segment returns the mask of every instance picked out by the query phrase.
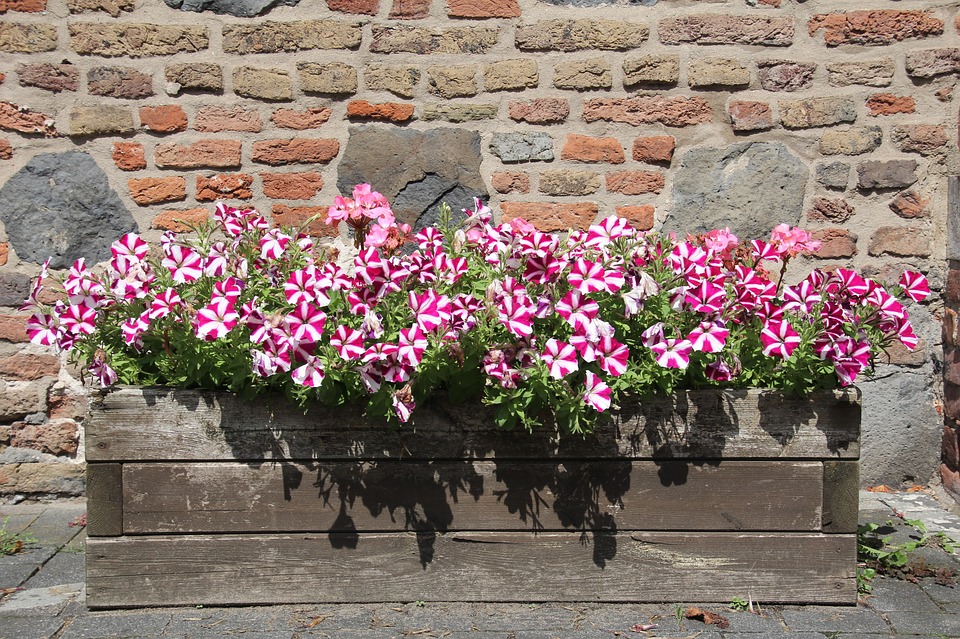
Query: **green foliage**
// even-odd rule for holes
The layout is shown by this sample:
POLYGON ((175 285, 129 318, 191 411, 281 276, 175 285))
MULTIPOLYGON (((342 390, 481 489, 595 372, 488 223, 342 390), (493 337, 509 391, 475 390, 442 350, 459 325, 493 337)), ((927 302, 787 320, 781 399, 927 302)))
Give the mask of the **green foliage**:
POLYGON ((749 606, 749 602, 739 597, 734 597, 731 601, 729 607, 733 610, 742 612, 747 611, 749 606))
POLYGON ((885 524, 869 523, 858 526, 857 534, 858 550, 858 570, 857 574, 858 592, 866 594, 872 591, 871 581, 879 574, 896 574, 907 566, 913 553, 925 546, 935 545, 951 553, 957 552, 960 548, 958 543, 942 532, 928 533, 925 525, 919 520, 903 518, 901 522, 915 529, 916 535, 901 543, 894 543, 892 534, 881 536, 877 531, 894 526, 894 522, 889 520, 885 524))

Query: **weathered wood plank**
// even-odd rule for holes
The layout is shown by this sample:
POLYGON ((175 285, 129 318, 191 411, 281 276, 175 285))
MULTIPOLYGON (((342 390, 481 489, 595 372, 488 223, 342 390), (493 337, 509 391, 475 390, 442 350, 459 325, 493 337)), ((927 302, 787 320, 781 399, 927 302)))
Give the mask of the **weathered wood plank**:
POLYGON ((87 602, 90 607, 251 604, 319 602, 460 601, 679 601, 728 602, 736 596, 767 602, 855 604, 855 536, 799 533, 750 535, 731 533, 604 533, 582 536, 578 533, 475 532, 438 534, 395 533, 246 536, 182 536, 91 538, 88 543, 87 602))
POLYGON ((857 531, 859 515, 859 463, 854 461, 825 461, 824 465, 823 486, 823 520, 822 531, 826 533, 853 533, 857 531))
POLYGON ((822 463, 818 462, 755 462, 725 461, 716 465, 695 465, 679 461, 506 462, 502 461, 416 462, 388 460, 377 462, 260 463, 132 463, 124 465, 124 533, 133 534, 178 532, 187 533, 328 531, 579 530, 717 530, 820 531, 821 524, 822 463))
POLYGON ((568 457, 689 458, 722 459, 754 458, 819 459, 858 459, 859 451, 860 395, 855 388, 814 394, 805 399, 787 398, 777 392, 701 390, 622 407, 613 423, 587 438, 499 431, 493 423, 491 409, 478 405, 454 407, 436 404, 419 409, 415 425, 398 429, 364 418, 358 409, 314 407, 307 416, 283 399, 267 397, 248 404, 230 395, 182 390, 123 388, 106 393, 85 425, 87 457, 90 461, 316 459, 373 459, 396 458, 439 459, 508 459, 568 457))
POLYGON ((123 534, 123 498, 121 464, 115 463, 88 463, 86 469, 86 484, 87 514, 86 533, 90 536, 118 536, 123 534))

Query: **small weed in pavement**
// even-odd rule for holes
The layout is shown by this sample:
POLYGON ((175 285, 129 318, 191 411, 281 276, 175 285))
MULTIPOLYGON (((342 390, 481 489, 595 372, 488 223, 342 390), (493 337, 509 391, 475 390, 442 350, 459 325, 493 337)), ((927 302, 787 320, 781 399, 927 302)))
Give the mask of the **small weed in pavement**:
POLYGON ((26 545, 37 542, 37 539, 32 535, 28 533, 11 533, 7 529, 8 518, 5 518, 0 526, 0 556, 12 555, 23 550, 26 545))
POLYGON ((922 560, 910 561, 912 554, 922 547, 938 547, 949 553, 953 553, 960 549, 960 544, 941 532, 935 533, 928 533, 924 524, 918 520, 907 519, 898 513, 896 513, 902 523, 914 528, 914 533, 909 540, 901 543, 894 543, 892 535, 880 531, 891 530, 896 523, 890 520, 884 525, 870 523, 858 526, 858 568, 857 577, 859 593, 869 593, 872 589, 871 580, 878 574, 895 577, 916 583, 921 577, 933 577, 939 584, 952 586, 956 584, 956 574, 952 570, 944 568, 931 568, 922 560))

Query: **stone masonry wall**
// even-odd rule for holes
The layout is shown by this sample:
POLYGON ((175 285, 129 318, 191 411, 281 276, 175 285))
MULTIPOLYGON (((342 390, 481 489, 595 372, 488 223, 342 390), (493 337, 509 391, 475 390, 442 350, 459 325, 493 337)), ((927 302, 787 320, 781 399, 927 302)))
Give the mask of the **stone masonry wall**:
MULTIPOLYGON (((44 258, 61 269, 80 256, 102 261, 113 238, 135 228, 149 238, 210 214, 214 200, 258 208, 284 224, 304 220, 363 180, 387 195, 405 221, 426 225, 444 200, 459 209, 482 196, 506 219, 519 215, 546 229, 584 228, 599 217, 617 212, 640 227, 690 231, 725 225, 744 235, 766 234, 779 221, 811 228, 824 245, 807 267, 851 266, 890 280, 905 266, 925 272, 935 290, 932 300, 914 312, 922 347, 915 353, 893 350, 864 389, 863 483, 930 482, 937 473, 943 436, 945 469, 960 470, 956 430, 944 427, 941 375, 944 296, 958 305, 957 270, 947 279, 947 256, 948 176, 958 174, 956 73, 960 68, 960 21, 955 4, 943 1, 717 0, 0 0, 0 407, 0 499, 77 494, 83 490, 82 461, 77 458, 87 394, 74 369, 54 353, 27 344, 18 307, 44 258)), ((948 418, 960 419, 950 403, 960 383, 955 368, 948 366, 948 418)))

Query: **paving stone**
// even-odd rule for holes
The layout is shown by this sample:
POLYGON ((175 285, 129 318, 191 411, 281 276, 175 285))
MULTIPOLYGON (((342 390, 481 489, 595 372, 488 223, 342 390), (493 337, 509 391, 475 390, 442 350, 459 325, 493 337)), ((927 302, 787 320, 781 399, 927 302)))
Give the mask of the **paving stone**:
POLYGON ((532 630, 557 630, 572 629, 574 618, 580 615, 573 606, 563 607, 552 604, 543 604, 532 608, 524 604, 493 604, 478 612, 474 621, 478 630, 504 630, 509 631, 532 630))
POLYGON ((899 635, 904 634, 949 635, 953 636, 960 635, 960 614, 919 612, 892 612, 887 614, 888 619, 899 635))
POLYGON ((47 562, 23 586, 27 588, 44 588, 66 584, 81 583, 85 581, 85 555, 74 552, 66 552, 60 551, 47 562))
POLYGON ((928 579, 921 580, 920 586, 928 596, 936 602, 942 604, 960 604, 960 586, 946 586, 938 584, 928 579))
POLYGON ((939 612, 939 608, 930 596, 922 589, 920 585, 892 578, 879 577, 874 580, 872 595, 867 598, 867 605, 871 608, 880 612, 902 611, 933 612, 939 612))
POLYGON ((150 638, 159 637, 170 621, 172 614, 167 612, 123 611, 121 612, 95 612, 74 620, 61 635, 60 639, 117 639, 150 638))
POLYGON ((0 600, 0 614, 10 614, 24 616, 30 615, 36 618, 57 616, 67 607, 68 603, 78 598, 83 593, 84 587, 82 582, 46 587, 26 588, 0 600))
POLYGON ((50 639, 63 625, 63 620, 56 618, 35 618, 0 614, 0 639, 50 639))
POLYGON ((32 514, 13 514, 15 515, 6 514, 0 508, 0 529, 2 529, 7 533, 15 535, 23 532, 31 523, 37 519, 40 513, 32 514))
POLYGON ((818 606, 792 607, 782 609, 781 615, 789 629, 799 631, 832 632, 886 632, 889 628, 877 612, 861 607, 853 608, 818 606))
MULTIPOLYGON (((472 629, 475 620, 472 607, 468 604, 446 603, 428 603, 422 608, 415 605, 407 605, 397 609, 384 612, 377 617, 384 625, 388 625, 396 631, 403 633, 428 629, 437 635, 455 631, 468 631, 472 629)), ((491 629, 499 630, 501 628, 495 627, 491 629)))
POLYGON ((15 587, 20 586, 29 579, 35 571, 55 554, 55 549, 48 547, 30 547, 26 550, 12 555, 0 557, 0 588, 15 587))
POLYGON ((61 547, 66 544, 80 532, 80 528, 68 525, 85 512, 85 505, 76 505, 48 507, 25 531, 36 537, 40 545, 61 547))

